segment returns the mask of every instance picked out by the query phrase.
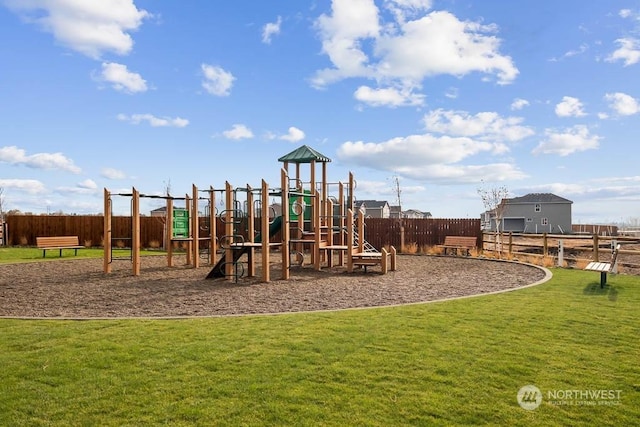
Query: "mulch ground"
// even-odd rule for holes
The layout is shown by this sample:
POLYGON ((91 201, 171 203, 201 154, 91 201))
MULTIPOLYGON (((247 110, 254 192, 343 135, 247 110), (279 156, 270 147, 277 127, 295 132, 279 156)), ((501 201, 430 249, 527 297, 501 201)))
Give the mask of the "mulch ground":
MULTIPOLYGON (((309 267, 293 267, 289 281, 275 280, 265 284, 253 279, 240 279, 237 283, 225 279, 205 280, 210 267, 193 268, 184 264, 184 257, 174 257, 176 267, 168 268, 164 256, 143 257, 140 276, 132 276, 130 262, 120 261, 113 264, 113 273, 103 274, 101 259, 79 259, 21 264, 0 265, 0 317, 53 317, 78 318, 212 316, 291 312, 379 306, 421 302, 486 293, 521 287, 545 278, 545 271, 534 266, 480 259, 456 257, 398 255, 398 270, 382 275, 374 268, 349 274, 341 267, 316 271, 309 267)), ((273 264, 271 271, 272 279, 280 279, 279 265, 273 264)))

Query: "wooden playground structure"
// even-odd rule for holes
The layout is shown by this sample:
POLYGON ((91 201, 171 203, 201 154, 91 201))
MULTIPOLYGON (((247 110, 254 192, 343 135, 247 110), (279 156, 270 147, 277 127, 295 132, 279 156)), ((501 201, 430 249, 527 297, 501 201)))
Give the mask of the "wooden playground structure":
POLYGON ((140 275, 140 197, 148 197, 166 199, 166 232, 167 266, 173 266, 174 244, 186 245, 186 264, 198 269, 201 259, 201 247, 205 246, 209 266, 213 266, 206 279, 223 278, 237 281, 240 276, 256 277, 256 256, 259 249, 261 257, 261 280, 268 283, 271 279, 271 251, 280 250, 281 280, 289 279, 292 267, 310 265, 316 270, 342 265, 350 273, 360 267, 379 266, 383 275, 396 269, 396 248, 378 250, 365 241, 365 225, 362 211, 354 212, 355 177, 350 172, 347 182, 330 183, 327 178, 327 165, 331 159, 304 145, 277 160, 282 163, 280 188, 270 188, 264 179, 258 189, 250 186, 234 188, 228 181, 223 189, 200 190, 193 184, 191 193, 183 197, 143 195, 133 188, 131 193, 112 193, 104 188, 104 273, 111 273, 113 260, 113 241, 130 240, 133 275, 140 275), (112 236, 112 196, 131 197, 131 235, 123 237, 112 236), (207 203, 204 215, 206 227, 202 227, 198 204, 202 199, 207 203), (302 181, 301 165, 309 164, 309 181, 302 181), (218 193, 224 202, 224 210, 217 214, 215 206, 218 193), (224 229, 222 238, 217 237, 217 217, 221 220, 224 229), (184 209, 174 206, 174 201, 184 201, 184 209), (269 206, 269 198, 277 199, 279 203, 269 206), (317 165, 321 165, 321 177, 317 179, 317 165), (241 258, 247 254, 246 271, 241 258), (291 165, 296 165, 291 178, 289 169, 291 165), (219 249, 223 253, 216 262, 219 249))

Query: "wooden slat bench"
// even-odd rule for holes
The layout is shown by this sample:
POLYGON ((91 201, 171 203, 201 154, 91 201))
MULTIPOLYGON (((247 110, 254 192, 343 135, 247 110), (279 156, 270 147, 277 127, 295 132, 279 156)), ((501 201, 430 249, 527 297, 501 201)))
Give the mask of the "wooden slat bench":
POLYGON ((446 236, 444 242, 440 247, 444 249, 444 254, 446 255, 448 249, 453 249, 455 254, 458 255, 458 249, 462 249, 466 251, 466 255, 469 256, 470 254, 470 250, 476 248, 477 238, 472 236, 446 236))
POLYGON ((606 283, 607 277, 607 273, 617 273, 618 253, 620 248, 620 244, 618 244, 612 254, 611 262, 590 262, 584 269, 588 271, 593 271, 600 272, 601 276, 600 285, 602 289, 606 283))
POLYGON ((36 237, 37 247, 43 250, 43 259, 46 255, 46 251, 52 249, 59 250, 59 255, 61 258, 63 249, 75 249, 75 255, 77 256, 77 250, 85 247, 80 245, 78 236, 52 236, 50 237, 36 237))
POLYGON ((396 270, 396 251, 394 247, 391 247, 390 252, 383 248, 382 248, 381 252, 371 252, 351 253, 351 265, 350 270, 354 266, 364 267, 366 273, 368 266, 372 266, 381 265, 381 274, 386 274, 389 270, 394 271, 396 270))

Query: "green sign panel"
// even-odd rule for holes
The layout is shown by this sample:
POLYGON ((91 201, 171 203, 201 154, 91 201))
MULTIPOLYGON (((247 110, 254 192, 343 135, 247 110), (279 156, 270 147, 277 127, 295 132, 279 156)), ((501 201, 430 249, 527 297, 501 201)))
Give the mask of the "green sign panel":
POLYGON ((174 207, 173 212, 173 238, 188 237, 189 235, 189 215, 187 210, 182 208, 175 209, 174 207))

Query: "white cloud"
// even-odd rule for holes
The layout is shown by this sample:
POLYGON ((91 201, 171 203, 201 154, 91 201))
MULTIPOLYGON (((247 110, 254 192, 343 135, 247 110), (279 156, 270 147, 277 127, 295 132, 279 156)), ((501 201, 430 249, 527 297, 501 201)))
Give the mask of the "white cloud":
POLYGON ((28 167, 39 169, 58 169, 63 170, 77 174, 81 172, 80 168, 76 166, 72 160, 66 157, 61 153, 38 153, 31 155, 26 155, 26 151, 15 146, 0 147, 0 162, 3 162, 15 165, 24 165, 28 167))
POLYGON ((44 193, 46 189, 43 183, 37 180, 29 179, 0 179, 0 187, 8 189, 15 189, 23 191, 32 194, 44 193))
POLYGON ((209 94, 220 96, 229 96, 233 83, 236 78, 229 72, 218 66, 203 64, 202 63, 201 68, 204 78, 202 85, 209 94))
POLYGON ((591 135, 589 129, 583 125, 576 125, 561 132, 557 132, 549 129, 546 130, 545 134, 546 138, 532 151, 535 154, 556 154, 562 156, 566 156, 574 153, 598 148, 601 137, 595 135, 591 135))
POLYGON ((301 130, 295 127, 289 127, 288 132, 288 133, 279 137, 279 139, 291 142, 297 142, 303 140, 305 137, 305 133, 301 130))
POLYGON ((381 143, 367 143, 360 141, 343 143, 338 150, 338 157, 343 161, 374 169, 397 173, 403 176, 416 179, 424 179, 454 182, 477 182, 481 179, 490 179, 495 180, 523 178, 525 175, 514 166, 506 163, 499 163, 483 165, 463 165, 459 163, 473 155, 492 151, 494 147, 491 143, 472 139, 467 137, 436 136, 427 134, 395 138, 381 143))
POLYGON ((278 16, 275 23, 268 23, 264 25, 262 35, 262 42, 266 44, 270 44, 273 36, 279 34, 281 26, 282 20, 281 16, 278 16))
POLYGON ((529 101, 519 98, 515 98, 510 106, 511 110, 520 110, 524 108, 525 107, 530 105, 529 101))
POLYGON ((253 132, 249 128, 242 124, 234 124, 232 129, 223 132, 224 137, 235 140, 253 138, 254 136, 253 132))
POLYGON ((629 9, 621 9, 619 12, 619 16, 623 18, 628 18, 632 16, 633 14, 631 10, 629 9))
POLYGON ((97 189, 97 185, 94 180, 89 179, 87 179, 83 181, 78 183, 77 186, 80 188, 86 189, 93 190, 97 189))
POLYGON ((159 118, 151 114, 134 114, 129 116, 124 114, 118 114, 118 120, 125 121, 135 125, 139 124, 143 122, 147 122, 153 127, 178 127, 180 128, 185 127, 189 124, 189 120, 178 117, 174 118, 166 117, 159 118))
POLYGON ((497 112, 482 112, 472 115, 464 111, 455 111, 439 109, 428 112, 424 117, 425 126, 428 131, 455 136, 473 137, 486 141, 493 141, 500 144, 504 140, 513 142, 521 140, 534 134, 534 131, 529 127, 521 125, 523 119, 519 117, 501 117, 497 112))
POLYGON ((146 81, 142 78, 140 74, 129 71, 126 65, 115 63, 102 63, 102 70, 98 80, 111 84, 114 89, 127 93, 147 92, 147 86, 146 81))
POLYGON ((457 99, 459 95, 459 89, 455 87, 451 87, 445 92, 444 96, 450 99, 457 99))
POLYGON ((624 66, 634 65, 640 61, 640 42, 638 39, 631 37, 625 37, 616 40, 615 42, 619 47, 606 58, 606 61, 611 62, 615 62, 621 60, 624 62, 624 66))
POLYGON ((617 114, 626 116, 636 114, 640 112, 640 105, 638 100, 627 94, 618 92, 616 93, 607 93, 604 98, 609 102, 609 107, 617 113, 617 114))
POLYGON ((121 55, 126 55, 132 50, 133 42, 130 33, 138 29, 142 24, 143 20, 151 16, 147 11, 137 8, 132 0, 106 0, 94 1, 50 0, 5 0, 5 4, 11 9, 22 15, 27 22, 35 23, 45 31, 50 32, 59 43, 94 59, 99 59, 104 52, 111 52, 121 55))
POLYGON ((416 16, 427 11, 432 8, 433 0, 385 0, 384 7, 390 11, 394 16, 397 22, 401 23, 405 22, 408 18, 416 16))
MULTIPOLYGON (((358 180, 357 185, 358 193, 361 194, 363 193, 371 195, 386 196, 392 196, 397 197, 397 190, 391 182, 378 181, 358 180)), ((426 187, 419 185, 407 185, 402 181, 401 190, 403 195, 414 194, 418 194, 426 190, 426 187)))
POLYGON ((353 77, 372 78, 379 82, 386 82, 411 88, 420 87, 423 78, 443 74, 463 76, 473 72, 496 75, 499 84, 511 83, 519 73, 510 58, 499 53, 500 40, 495 36, 496 26, 460 20, 450 12, 436 11, 423 15, 432 3, 425 1, 389 1, 384 4, 394 12, 394 22, 381 22, 378 9, 373 0, 333 0, 331 15, 321 15, 316 22, 322 42, 322 50, 329 58, 334 67, 317 71, 312 80, 313 86, 322 87, 342 79, 353 77), (372 46, 367 51, 364 46, 372 46), (414 19, 405 21, 408 16, 414 19))
POLYGON ((122 179, 126 178, 126 174, 122 171, 112 168, 103 168, 101 171, 100 175, 105 178, 112 180, 115 180, 122 179))
POLYGON ((367 86, 360 86, 353 95, 359 101, 374 107, 383 106, 397 107, 400 106, 419 106, 424 104, 424 95, 412 93, 404 89, 388 88, 374 89, 367 86))
POLYGON ((577 98, 568 96, 564 96, 561 102, 556 105, 555 110, 556 115, 560 117, 581 117, 586 115, 583 109, 583 105, 581 101, 577 98))

